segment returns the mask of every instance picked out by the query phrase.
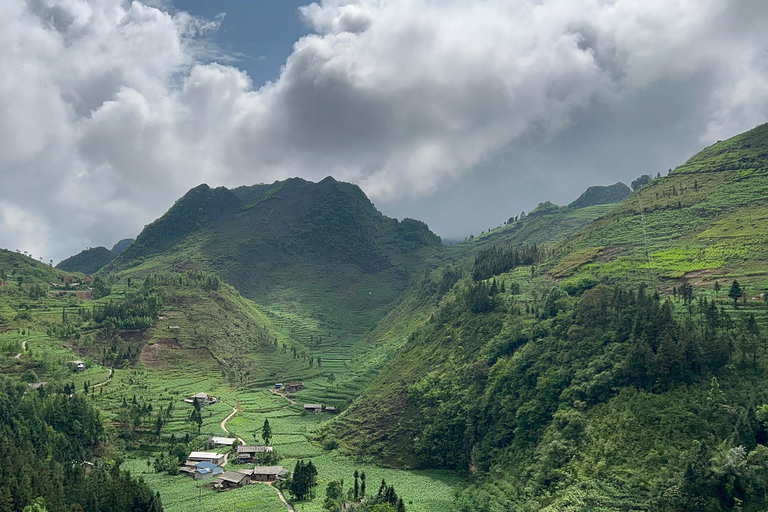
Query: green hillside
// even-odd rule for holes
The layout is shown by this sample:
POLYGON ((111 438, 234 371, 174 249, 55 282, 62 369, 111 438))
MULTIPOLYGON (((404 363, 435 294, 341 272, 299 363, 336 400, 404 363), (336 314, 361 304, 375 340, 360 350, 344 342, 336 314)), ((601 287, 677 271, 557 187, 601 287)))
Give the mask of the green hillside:
POLYGON ((87 249, 56 264, 56 268, 66 271, 73 272, 80 272, 88 275, 93 274, 116 258, 117 254, 109 250, 102 246, 94 248, 87 249))
POLYGON ((382 216, 357 186, 327 178, 317 184, 294 178, 266 186, 242 187, 233 192, 221 188, 213 190, 203 185, 192 190, 175 204, 164 216, 146 227, 131 246, 103 271, 140 278, 147 274, 198 268, 212 271, 270 312, 281 316, 308 342, 319 340, 347 346, 387 313, 388 309, 418 276, 428 261, 440 257, 442 247, 439 239, 424 223, 409 219, 400 221, 382 216))
POLYGON ((490 248, 494 246, 519 246, 540 245, 559 241, 577 232, 596 219, 610 212, 616 208, 618 204, 601 204, 577 209, 566 207, 561 207, 550 202, 545 202, 540 204, 533 210, 525 215, 510 218, 506 224, 450 248, 453 253, 465 256, 473 256, 477 251, 490 248))
POLYGON ((577 209, 596 205, 605 204, 618 203, 630 196, 631 192, 629 187, 621 182, 608 186, 594 186, 590 187, 577 199, 568 205, 568 207, 577 209))
POLYGON ((685 277, 696 286, 728 281, 737 278, 747 286, 753 296, 761 292, 768 283, 768 271, 765 248, 768 243, 768 146, 768 125, 763 125, 751 131, 707 148, 673 171, 668 176, 653 180, 612 212, 589 225, 585 229, 561 244, 561 254, 600 250, 600 258, 586 257, 569 265, 567 270, 554 266, 553 273, 562 278, 572 276, 591 276, 600 280, 621 280, 655 282, 670 289, 685 277))
MULTIPOLYGON (((654 180, 619 206, 612 206, 578 232, 565 237, 550 251, 524 254, 521 249, 489 249, 491 236, 501 241, 521 218, 489 234, 472 270, 441 301, 429 321, 410 335, 401 352, 341 417, 323 432, 358 454, 375 455, 396 466, 446 468, 473 473, 477 483, 462 493, 454 506, 461 511, 531 510, 616 511, 763 510, 768 504, 768 424, 768 387, 765 383, 768 310, 758 294, 768 288, 766 257, 768 230, 760 228, 768 202, 768 124, 706 149, 667 176, 654 180), (742 298, 735 301, 728 293, 735 278, 742 285, 742 298)), ((563 215, 563 209, 545 202, 530 222, 563 215)))

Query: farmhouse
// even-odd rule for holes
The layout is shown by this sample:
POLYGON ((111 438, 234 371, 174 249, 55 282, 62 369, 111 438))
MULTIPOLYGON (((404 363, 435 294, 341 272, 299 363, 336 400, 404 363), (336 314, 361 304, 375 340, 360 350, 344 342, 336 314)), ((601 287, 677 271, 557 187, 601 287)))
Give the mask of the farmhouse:
POLYGON ((220 454, 213 452, 191 452, 187 458, 186 465, 190 466, 194 466, 200 462, 208 462, 213 464, 220 465, 224 464, 226 458, 226 454, 220 454))
POLYGON ((194 476, 194 480, 203 480, 211 478, 224 472, 224 469, 220 466, 211 463, 205 462, 201 462, 196 465, 194 476))
POLYGON ((252 481, 273 481, 288 474, 288 471, 281 466, 257 466, 250 470, 240 470, 248 473, 252 481))
POLYGON ((201 406, 204 405, 209 405, 217 402, 218 400, 217 398, 202 392, 185 398, 184 400, 186 403, 193 404, 196 397, 198 402, 201 406))
POLYGON ((331 414, 337 414, 338 412, 339 411, 335 408, 337 407, 330 406, 326 406, 323 408, 323 412, 331 414))
POLYGON ((46 382, 38 382, 34 383, 29 383, 28 385, 30 389, 38 389, 44 387, 49 383, 46 382))
POLYGON ((79 360, 76 360, 71 362, 72 368, 73 366, 74 371, 80 372, 85 370, 85 365, 83 361, 79 360))
POLYGON ((258 445, 243 445, 236 448, 239 463, 251 461, 258 458, 259 454, 269 453, 273 452, 274 448, 270 446, 258 445))
POLYGON ((291 393, 299 391, 305 389, 303 383, 299 382, 291 382, 283 384, 283 388, 286 392, 291 393))
POLYGON ((215 447, 226 446, 233 446, 236 440, 235 438, 221 437, 213 436, 210 440, 210 444, 215 447))
POLYGON ((235 488, 244 485, 248 485, 252 482, 250 476, 244 473, 232 471, 226 471, 219 475, 213 483, 213 487, 221 489, 226 489, 235 488))
POLYGON ((319 413, 323 410, 323 408, 322 404, 304 404, 304 410, 308 412, 319 413))

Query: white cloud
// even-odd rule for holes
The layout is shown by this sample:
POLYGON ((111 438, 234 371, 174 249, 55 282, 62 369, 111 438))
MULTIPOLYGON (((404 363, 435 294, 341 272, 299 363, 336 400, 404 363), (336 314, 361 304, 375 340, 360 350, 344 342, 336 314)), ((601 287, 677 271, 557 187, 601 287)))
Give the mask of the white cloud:
POLYGON ((278 80, 255 88, 246 74, 228 65, 200 63, 213 57, 223 64, 230 62, 206 39, 225 19, 203 20, 182 12, 169 14, 167 2, 131 3, 115 0, 5 0, 0 7, 0 99, 0 169, 4 185, 0 192, 0 246, 24 245, 60 259, 86 246, 109 243, 137 232, 189 188, 200 183, 235 185, 267 181, 298 175, 314 180, 329 175, 359 183, 377 202, 431 194, 530 133, 552 135, 575 129, 573 116, 590 110, 595 103, 620 106, 668 82, 700 81, 705 91, 699 114, 706 121, 699 134, 703 144, 764 122, 768 113, 768 38, 761 23, 767 8, 745 0, 577 0, 478 0, 470 2, 423 0, 329 0, 302 8, 300 14, 316 33, 298 41, 278 80))

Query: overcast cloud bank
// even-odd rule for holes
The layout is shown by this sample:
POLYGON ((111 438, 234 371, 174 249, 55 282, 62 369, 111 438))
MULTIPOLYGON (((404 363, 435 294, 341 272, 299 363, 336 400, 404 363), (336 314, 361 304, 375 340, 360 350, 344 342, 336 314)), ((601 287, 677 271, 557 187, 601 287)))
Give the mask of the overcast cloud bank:
POLYGON ((206 39, 226 18, 207 20, 137 2, 114 0, 5 0, 0 7, 0 109, 0 245, 59 260, 84 248, 135 235, 188 189, 200 183, 233 186, 298 176, 317 181, 327 175, 359 184, 378 204, 432 194, 531 133, 549 137, 568 130, 597 103, 617 107, 661 83, 697 81, 702 91, 700 139, 702 146, 768 121, 768 40, 763 22, 768 18, 768 3, 755 0, 612 0, 482 0, 466 2, 423 0, 329 0, 302 8, 299 13, 316 33, 299 40, 275 83, 255 84, 236 67, 208 62, 218 51, 206 39))

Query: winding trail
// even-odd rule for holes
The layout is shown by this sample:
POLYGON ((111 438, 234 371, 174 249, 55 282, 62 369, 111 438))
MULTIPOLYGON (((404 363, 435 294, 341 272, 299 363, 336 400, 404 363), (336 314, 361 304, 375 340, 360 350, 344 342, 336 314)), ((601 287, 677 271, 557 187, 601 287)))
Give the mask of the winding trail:
POLYGON ((286 500, 281 490, 276 487, 273 486, 271 482, 265 482, 266 484, 276 490, 280 499, 284 504, 290 512, 295 512, 295 510, 293 506, 286 500))
POLYGON ((113 369, 109 369, 109 373, 107 379, 103 382, 92 385, 91 387, 94 388, 102 386, 108 383, 112 380, 113 374, 113 369))
POLYGON ((17 354, 14 356, 16 359, 20 359, 22 354, 27 351, 27 341, 23 341, 22 344, 22 352, 17 354))
MULTIPOLYGON (((224 432, 229 433, 231 432, 226 428, 226 423, 235 416, 238 411, 240 411, 239 404, 237 404, 238 406, 233 408, 232 412, 220 423, 221 428, 224 432)), ((237 435, 237 439, 241 444, 245 444, 244 440, 237 435)))
POLYGON ((286 395, 281 393, 278 391, 274 389, 270 389, 271 392, 275 395, 283 398, 289 401, 291 405, 295 405, 296 401, 290 398, 286 395))

